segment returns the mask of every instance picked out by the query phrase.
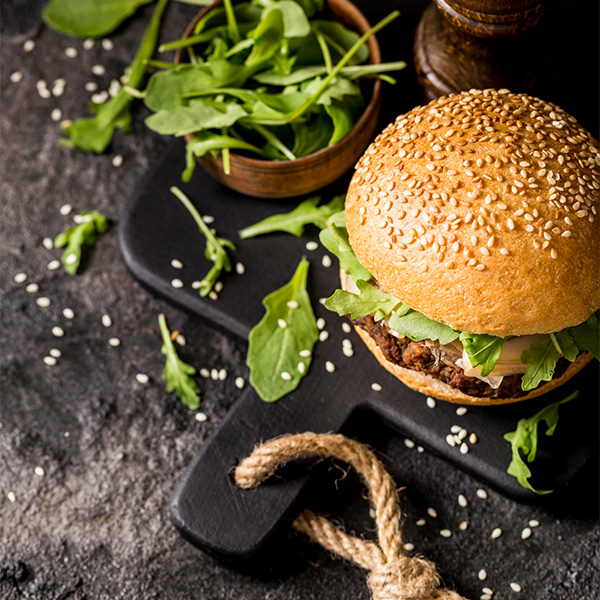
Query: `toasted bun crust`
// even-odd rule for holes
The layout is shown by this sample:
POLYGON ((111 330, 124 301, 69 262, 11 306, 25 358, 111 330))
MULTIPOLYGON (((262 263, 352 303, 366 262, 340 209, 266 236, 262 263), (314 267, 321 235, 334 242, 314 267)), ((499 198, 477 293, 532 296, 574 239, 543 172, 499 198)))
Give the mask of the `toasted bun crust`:
POLYGON ((582 353, 575 362, 571 363, 563 375, 533 390, 525 396, 514 398, 483 398, 468 395, 424 373, 405 368, 390 362, 385 358, 379 347, 369 335, 359 327, 354 326, 357 332, 369 349, 375 356, 381 365, 406 385, 415 390, 427 395, 443 400, 461 404, 480 405, 490 405, 507 404, 529 399, 545 394, 562 385, 575 375, 593 359, 592 355, 586 352, 582 353))
POLYGON ((381 287, 417 311, 461 331, 504 336, 554 332, 581 323, 600 307, 600 231, 598 213, 600 201, 600 145, 572 116, 553 105, 523 94, 513 94, 505 90, 473 90, 439 99, 402 115, 379 135, 359 161, 347 195, 346 216, 350 242, 360 262, 374 275, 381 287))

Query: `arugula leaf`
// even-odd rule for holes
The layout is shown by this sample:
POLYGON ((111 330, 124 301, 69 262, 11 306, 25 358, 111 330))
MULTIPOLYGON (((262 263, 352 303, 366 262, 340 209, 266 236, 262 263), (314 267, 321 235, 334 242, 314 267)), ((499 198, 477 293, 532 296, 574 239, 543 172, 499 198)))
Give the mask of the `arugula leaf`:
MULTIPOLYGON (((95 117, 79 119, 75 121, 64 130, 70 139, 64 139, 60 142, 65 146, 99 154, 103 153, 111 142, 115 129, 119 127, 124 133, 129 130, 131 123, 131 103, 133 99, 123 86, 115 96, 103 104, 92 104, 91 109, 96 113, 95 117)), ((158 37, 162 15, 169 0, 159 0, 132 64, 127 87, 133 89, 139 89, 146 70, 146 61, 152 57, 158 37)))
POLYGON ((319 238, 324 247, 334 254, 338 259, 341 267, 347 274, 351 276, 356 283, 359 281, 370 281, 372 277, 368 270, 360 264, 353 251, 348 240, 348 233, 345 227, 345 217, 343 212, 333 215, 328 221, 327 227, 320 232, 319 238))
POLYGON ((599 320, 600 310, 593 314, 583 323, 577 326, 569 328, 568 331, 580 350, 588 350, 596 359, 600 360, 600 318, 599 320))
POLYGON ((427 339, 434 341, 438 341, 443 345, 448 344, 458 338, 460 334, 447 325, 432 320, 420 313, 411 309, 407 312, 402 310, 392 314, 388 322, 389 327, 395 331, 410 338, 412 341, 421 341, 427 339))
POLYGON ((306 225, 312 224, 322 229, 331 215, 338 212, 343 208, 344 196, 340 195, 334 197, 329 203, 318 206, 321 197, 312 197, 304 201, 289 213, 272 215, 253 225, 247 227, 238 232, 241 239, 246 239, 277 231, 283 231, 299 237, 303 234, 306 225))
POLYGON ((333 99, 325 108, 332 121, 334 127, 333 132, 327 144, 329 146, 335 144, 348 134, 354 125, 355 120, 354 115, 347 102, 341 102, 333 99))
POLYGON ((311 17, 320 12, 324 11, 324 0, 295 0, 293 1, 300 5, 308 17, 311 17))
POLYGON ((264 19, 272 10, 280 10, 283 20, 283 34, 285 38, 304 37, 310 33, 311 29, 306 13, 298 3, 292 0, 280 0, 277 2, 266 6, 261 18, 264 19))
POLYGON ((42 15, 45 22, 54 29, 60 32, 79 37, 99 37, 109 34, 121 23, 133 14, 140 6, 148 3, 153 0, 120 0, 116 1, 98 0, 51 0, 44 9, 42 15))
POLYGON ((188 407, 194 411, 200 406, 200 389, 197 383, 192 377, 196 372, 195 368, 179 359, 168 328, 164 314, 160 313, 158 317, 159 326, 163 343, 161 351, 166 357, 166 361, 163 373, 163 379, 166 383, 166 392, 176 391, 177 397, 188 407))
POLYGON ((325 301, 325 307, 341 316, 349 314, 352 319, 360 318, 371 314, 375 314, 375 320, 379 321, 403 304, 398 299, 367 282, 358 280, 357 285, 361 294, 356 294, 340 289, 336 290, 333 295, 325 301))
POLYGON ((558 332, 549 334, 550 337, 558 353, 571 362, 575 361, 579 353, 579 350, 568 329, 558 332))
MULTIPOLYGON (((331 80, 327 88, 321 93, 316 101, 316 104, 329 105, 334 100, 346 101, 346 96, 361 95, 360 88, 354 83, 342 76, 338 76, 331 80)), ((321 78, 317 77, 302 88, 305 93, 312 94, 319 88, 322 82, 321 78)))
POLYGON ((307 119, 295 121, 290 124, 294 137, 294 143, 292 151, 297 157, 305 156, 317 151, 327 146, 334 133, 333 125, 325 110, 319 106, 309 114, 307 119))
MULTIPOLYGON (((321 20, 313 20, 312 25, 313 31, 318 31, 325 39, 328 44, 341 58, 358 42, 360 38, 359 34, 347 28, 337 21, 321 20)), ((359 47, 356 53, 350 60, 350 64, 367 63, 370 53, 367 45, 365 44, 359 47)))
POLYGON ((522 353, 521 358, 521 362, 528 365, 527 369, 522 379, 522 389, 528 391, 534 389, 543 381, 549 381, 552 379, 559 353, 549 335, 543 341, 531 345, 530 349, 522 353))
POLYGON ((236 250, 235 245, 230 241, 226 239, 217 237, 214 229, 208 227, 203 221, 201 216, 189 199, 179 188, 172 186, 170 190, 182 203, 186 208, 198 226, 199 230, 206 239, 205 257, 214 263, 210 270, 201 281, 199 290, 200 296, 205 296, 209 294, 224 269, 227 273, 231 271, 231 262, 226 249, 236 250))
POLYGON ((90 246, 94 245, 98 235, 103 234, 107 231, 108 227, 107 219, 97 211, 80 211, 81 223, 70 227, 56 237, 54 241, 54 246, 60 248, 66 246, 61 258, 62 263, 66 272, 72 275, 76 274, 80 265, 82 249, 84 245, 90 246))
POLYGON ((250 382, 261 398, 268 402, 275 401, 296 389, 311 364, 311 353, 319 334, 306 286, 309 263, 304 257, 300 262, 292 279, 281 288, 266 296, 263 303, 267 311, 263 318, 250 332, 247 362, 250 369, 250 382))
POLYGON ((580 392, 576 391, 562 400, 548 406, 529 419, 520 419, 517 425, 517 429, 504 435, 504 439, 511 443, 512 451, 512 459, 507 470, 508 474, 516 478, 522 486, 540 495, 552 493, 552 490, 538 490, 530 484, 529 479, 532 475, 531 471, 521 456, 521 450, 529 463, 534 462, 537 453, 538 443, 538 426, 542 421, 546 423, 546 436, 553 436, 558 422, 558 410, 559 406, 576 398, 580 392))
POLYGON ((145 123, 150 129, 164 135, 182 136, 200 131, 204 129, 228 127, 247 115, 246 111, 238 104, 218 102, 202 98, 191 100, 188 106, 182 106, 170 111, 162 110, 146 118, 145 123))
POLYGON ((485 334, 472 334, 461 332, 459 338, 469 358, 469 361, 473 367, 481 365, 481 375, 485 377, 493 370, 501 354, 503 344, 509 337, 503 338, 485 334))
POLYGON ((273 10, 268 11, 261 20, 253 35, 254 43, 252 50, 245 62, 245 66, 252 67, 264 63, 270 59, 279 51, 283 39, 284 23, 281 11, 274 7, 273 10))

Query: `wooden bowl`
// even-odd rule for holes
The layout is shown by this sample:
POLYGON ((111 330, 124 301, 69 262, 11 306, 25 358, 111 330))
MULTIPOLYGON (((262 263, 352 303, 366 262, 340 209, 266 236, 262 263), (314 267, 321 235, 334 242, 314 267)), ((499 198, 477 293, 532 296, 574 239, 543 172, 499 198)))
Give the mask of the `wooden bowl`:
MULTIPOLYGON (((208 153, 198 159, 199 163, 214 177, 223 184, 235 190, 251 196, 274 199, 299 196, 313 192, 331 183, 340 177, 354 165, 373 138, 381 105, 381 81, 377 79, 373 82, 371 97, 358 121, 347 135, 335 144, 312 154, 293 160, 269 160, 253 158, 230 152, 230 175, 224 173, 221 158, 208 153)), ((369 23, 356 6, 347 0, 328 0, 327 5, 336 20, 361 35, 370 29, 369 23)), ((183 37, 190 37, 197 23, 207 12, 222 4, 222 0, 218 1, 201 10, 187 28, 183 37)), ((381 62, 380 48, 374 35, 367 42, 370 53, 370 63, 377 64, 381 62)), ((179 49, 174 62, 182 62, 184 56, 183 49, 179 49)))

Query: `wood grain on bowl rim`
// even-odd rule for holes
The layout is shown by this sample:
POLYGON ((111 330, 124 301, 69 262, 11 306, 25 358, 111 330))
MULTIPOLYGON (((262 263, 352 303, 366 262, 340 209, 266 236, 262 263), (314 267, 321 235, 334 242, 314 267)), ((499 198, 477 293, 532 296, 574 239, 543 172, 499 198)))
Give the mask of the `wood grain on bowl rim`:
MULTIPOLYGON (((338 179, 354 165, 373 138, 380 110, 382 82, 376 78, 373 82, 371 97, 362 114, 349 133, 337 143, 301 158, 277 161, 253 158, 230 152, 230 174, 226 175, 223 170, 222 159, 209 153, 198 159, 199 163, 216 179, 232 189, 251 196, 274 199, 296 197, 316 191, 338 179)), ((370 24, 358 8, 347 0, 327 0, 327 6, 337 21, 361 35, 370 29, 370 24)), ((367 41, 370 64, 381 64, 381 52, 375 36, 371 36, 367 41)), ((209 11, 223 4, 222 0, 218 0, 200 11, 185 30, 183 38, 189 37, 200 19, 209 11)), ((184 49, 179 48, 175 57, 175 63, 183 63, 184 49)), ((187 135, 187 142, 193 136, 187 135)))

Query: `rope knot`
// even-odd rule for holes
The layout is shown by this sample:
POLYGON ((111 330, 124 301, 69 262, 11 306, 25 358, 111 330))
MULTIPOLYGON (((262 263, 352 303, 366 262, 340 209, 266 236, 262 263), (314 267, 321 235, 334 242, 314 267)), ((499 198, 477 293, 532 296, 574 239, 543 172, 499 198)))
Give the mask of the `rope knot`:
POLYGON ((372 592, 373 600, 429 600, 439 585, 439 578, 435 567, 429 562, 419 558, 402 557, 377 566, 371 570, 368 576, 368 584, 372 592))

